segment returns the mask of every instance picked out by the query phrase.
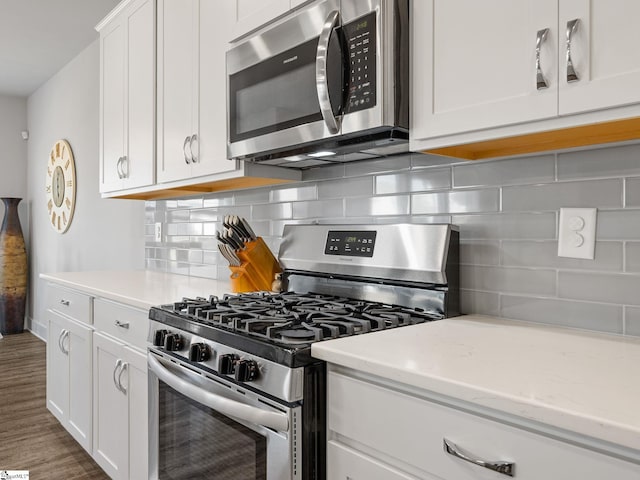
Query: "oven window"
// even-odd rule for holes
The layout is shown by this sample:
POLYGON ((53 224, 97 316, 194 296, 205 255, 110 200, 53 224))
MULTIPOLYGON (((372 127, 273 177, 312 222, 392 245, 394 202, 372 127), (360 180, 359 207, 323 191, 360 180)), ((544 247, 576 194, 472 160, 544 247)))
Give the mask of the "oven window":
POLYGON ((266 480, 267 467, 266 463, 267 447, 266 438, 221 414, 186 397, 159 380, 159 480, 177 480, 203 478, 214 480, 266 480))

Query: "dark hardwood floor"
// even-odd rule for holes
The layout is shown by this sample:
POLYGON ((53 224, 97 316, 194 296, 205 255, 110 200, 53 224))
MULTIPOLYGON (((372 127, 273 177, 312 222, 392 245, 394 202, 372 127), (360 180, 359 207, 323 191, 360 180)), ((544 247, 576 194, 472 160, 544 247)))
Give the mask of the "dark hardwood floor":
POLYGON ((30 480, 51 479, 105 479, 109 478, 95 463, 88 454, 66 431, 46 408, 46 344, 28 331, 22 334, 8 335, 0 340, 0 470, 30 470, 30 480))

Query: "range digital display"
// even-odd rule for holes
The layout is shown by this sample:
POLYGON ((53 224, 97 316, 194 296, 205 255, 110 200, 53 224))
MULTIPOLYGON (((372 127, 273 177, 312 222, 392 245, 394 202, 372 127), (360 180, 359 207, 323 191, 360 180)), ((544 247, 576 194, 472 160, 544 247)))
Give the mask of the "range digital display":
POLYGON ((373 257, 377 231, 329 231, 327 237, 324 254, 331 255, 349 256, 360 257, 373 257))

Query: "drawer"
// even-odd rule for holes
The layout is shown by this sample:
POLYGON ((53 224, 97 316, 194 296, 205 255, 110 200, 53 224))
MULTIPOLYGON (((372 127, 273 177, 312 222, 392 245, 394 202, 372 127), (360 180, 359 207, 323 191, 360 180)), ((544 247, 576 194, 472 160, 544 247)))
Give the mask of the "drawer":
POLYGON ((148 316, 148 311, 142 310, 105 300, 101 299, 94 299, 94 322, 96 331, 101 331, 118 339, 132 346, 145 350, 147 346, 147 332, 149 323, 148 316))
MULTIPOLYGON (((329 441, 327 449, 327 479, 336 480, 417 480, 417 477, 402 473, 376 460, 339 443, 334 441, 329 441)), ((426 477, 422 476, 420 480, 437 480, 436 477, 426 477)))
POLYGON ((365 446, 367 451, 378 451, 398 461, 397 465, 407 465, 444 479, 469 480, 504 480, 509 477, 470 463, 445 452, 442 439, 447 439, 469 454, 482 460, 514 462, 518 480, 565 480, 571 478, 590 480, 613 478, 617 480, 637 480, 640 476, 640 466, 498 422, 468 413, 421 398, 337 373, 331 372, 328 379, 328 418, 329 438, 336 438, 336 433, 365 446))
POLYGON ((47 289, 47 308, 54 311, 61 313, 79 322, 90 325, 92 324, 92 297, 83 293, 60 286, 56 284, 48 284, 47 289))

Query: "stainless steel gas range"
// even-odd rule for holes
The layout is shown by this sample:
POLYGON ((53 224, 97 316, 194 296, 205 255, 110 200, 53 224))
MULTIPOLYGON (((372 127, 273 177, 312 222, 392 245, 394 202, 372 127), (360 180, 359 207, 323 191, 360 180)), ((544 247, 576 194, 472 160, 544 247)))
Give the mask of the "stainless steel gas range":
POLYGON ((281 293, 262 292, 183 300, 151 309, 148 354, 150 398, 150 479, 206 478, 216 480, 325 480, 325 364, 311 357, 311 343, 405 326, 459 315, 458 268, 458 230, 450 225, 286 225, 278 259, 284 267, 281 293))

